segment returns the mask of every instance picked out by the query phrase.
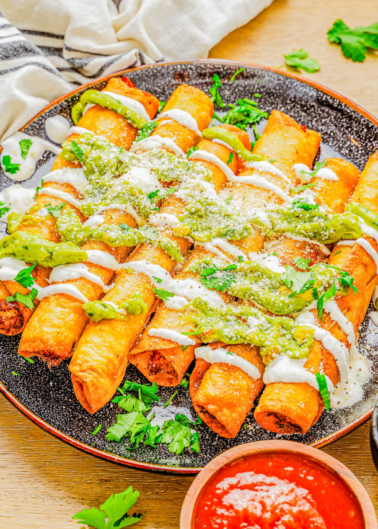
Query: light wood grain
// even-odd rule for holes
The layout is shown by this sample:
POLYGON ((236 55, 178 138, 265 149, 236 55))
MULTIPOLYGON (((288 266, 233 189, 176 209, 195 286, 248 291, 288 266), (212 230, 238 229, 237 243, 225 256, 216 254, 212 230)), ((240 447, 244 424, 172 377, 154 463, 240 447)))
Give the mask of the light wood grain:
MULTIPOLYGON (((137 507, 146 512, 145 518, 136 527, 140 529, 178 529, 181 504, 194 477, 157 474, 119 466, 100 460, 76 450, 47 434, 28 420, 0 394, 0 529, 66 529, 79 527, 70 517, 84 507, 99 506, 110 494, 125 490, 130 484, 142 494, 137 507)), ((282 54, 302 47, 321 62, 321 72, 307 76, 347 96, 378 117, 378 57, 371 53, 363 64, 354 64, 343 57, 339 48, 327 42, 326 32, 337 18, 342 18, 349 25, 365 25, 378 21, 378 2, 374 0, 277 0, 272 6, 251 22, 228 36, 211 51, 210 57, 240 60, 279 67, 283 61, 282 54)), ((371 459, 369 445, 369 423, 324 450, 346 465, 361 481, 366 488, 378 513, 378 476, 371 459)))

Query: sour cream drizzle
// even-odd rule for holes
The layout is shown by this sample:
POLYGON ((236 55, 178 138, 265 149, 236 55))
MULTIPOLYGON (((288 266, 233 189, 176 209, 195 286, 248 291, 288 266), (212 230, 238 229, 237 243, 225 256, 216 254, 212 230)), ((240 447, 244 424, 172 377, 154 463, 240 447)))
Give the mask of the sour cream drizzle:
POLYGON ((77 208, 79 208, 82 202, 82 201, 75 198, 70 195, 70 194, 63 191, 48 187, 44 187, 38 191, 38 195, 42 195, 42 194, 50 196, 61 199, 62 200, 69 203, 77 208))
POLYGON ((101 91, 101 94, 105 94, 110 96, 125 106, 129 109, 133 111, 140 117, 149 123, 151 120, 143 104, 140 102, 120 94, 108 91, 101 91))
POLYGON ((308 311, 303 311, 296 319, 296 324, 309 327, 315 330, 314 338, 322 342, 323 345, 334 357, 339 370, 341 383, 345 383, 348 378, 349 352, 343 343, 338 340, 328 331, 316 325, 314 314, 308 311))
POLYGON ((33 174, 35 172, 36 164, 42 155, 46 150, 58 154, 61 152, 61 148, 55 145, 50 142, 36 136, 30 136, 22 132, 16 132, 15 134, 5 140, 2 144, 3 150, 1 154, 2 165, 6 176, 15 181, 24 181, 30 178, 33 174), (13 174, 5 171, 4 163, 3 160, 5 156, 10 156, 12 164, 19 164, 19 170, 13 174), (25 139, 33 141, 24 160, 22 157, 21 152, 20 141, 25 139))
POLYGON ((158 214, 151 215, 149 218, 149 223, 154 226, 159 227, 168 227, 172 228, 179 222, 178 218, 174 215, 166 213, 156 213, 158 214))
POLYGON ((200 358, 211 364, 216 363, 226 363, 234 366, 240 369, 253 379, 256 380, 261 378, 261 374, 259 370, 256 366, 245 359, 235 354, 231 353, 225 349, 221 347, 213 350, 210 346, 203 346, 195 349, 195 354, 196 358, 200 358))
POLYGON ((218 238, 214 238, 214 239, 206 243, 195 242, 195 245, 199 246, 203 246, 206 250, 226 259, 229 261, 230 259, 223 253, 224 252, 231 255, 236 258, 241 257, 246 260, 247 256, 236 246, 229 243, 226 239, 218 238), (218 248, 224 251, 221 252, 218 248))
POLYGON ((91 273, 88 268, 84 263, 75 263, 77 264, 58 266, 52 269, 49 280, 52 282, 55 282, 59 283, 80 278, 84 278, 100 286, 105 292, 109 291, 109 287, 106 286, 100 277, 95 274, 91 273))
POLYGON ((166 149, 171 151, 178 156, 185 157, 185 154, 181 148, 170 138, 165 138, 158 135, 154 135, 146 138, 140 141, 133 143, 130 148, 130 152, 145 151, 156 149, 166 149))
POLYGON ((47 182, 66 183, 71 185, 82 195, 84 195, 85 191, 89 184, 88 180, 85 176, 83 169, 77 168, 63 167, 65 168, 54 170, 48 174, 43 178, 45 183, 47 182))
MULTIPOLYGON (((308 359, 294 359, 290 358, 285 355, 279 355, 266 367, 263 377, 264 384, 283 383, 307 383, 315 389, 319 391, 319 387, 315 375, 309 371, 304 366, 307 360, 308 359)), ((327 384, 330 394, 334 389, 332 381, 326 375, 327 384)))
POLYGON ((174 330, 161 328, 157 329, 156 328, 152 328, 148 330, 148 335, 170 340, 182 346, 195 345, 196 341, 174 330))
POLYGON ((289 178, 285 175, 276 167, 271 163, 267 161, 254 161, 250 162, 245 162, 245 167, 253 169, 259 172, 266 172, 279 177, 285 181, 289 184, 291 184, 291 182, 289 178))
POLYGON ((173 109, 161 113, 157 119, 165 118, 169 118, 175 121, 181 125, 195 132, 198 136, 202 136, 200 131, 196 120, 189 112, 179 109, 173 109))
POLYGON ((7 222, 8 215, 14 212, 24 214, 30 209, 34 203, 35 188, 26 188, 18 184, 14 184, 4 189, 0 192, 0 201, 11 209, 0 218, 0 222, 7 222))
POLYGON ((356 338, 353 326, 352 324, 341 311, 337 304, 335 300, 328 300, 324 305, 324 310, 329 313, 332 319, 337 323, 347 336, 348 342, 353 346, 356 342, 356 338))
POLYGON ((92 263, 114 271, 118 270, 122 267, 115 258, 114 256, 104 251, 98 250, 86 250, 87 256, 88 256, 87 261, 92 263))
MULTIPOLYGON (((304 183, 310 182, 313 177, 312 175, 302 173, 301 171, 308 173, 313 172, 307 165, 300 163, 293 165, 292 169, 295 171, 297 177, 304 183)), ((324 167, 319 170, 315 173, 315 178, 319 178, 324 180, 337 181, 339 180, 337 174, 332 170, 326 167, 324 167)))

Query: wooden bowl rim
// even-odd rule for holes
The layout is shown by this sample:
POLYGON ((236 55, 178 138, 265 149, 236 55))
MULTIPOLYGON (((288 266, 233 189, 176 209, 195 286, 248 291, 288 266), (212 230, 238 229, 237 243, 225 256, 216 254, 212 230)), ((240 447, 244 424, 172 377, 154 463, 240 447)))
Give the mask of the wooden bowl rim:
POLYGON ((300 454, 309 459, 311 459, 317 463, 336 473, 338 476, 354 494, 362 512, 365 524, 365 529, 377 529, 378 526, 374 508, 367 492, 356 476, 344 465, 333 457, 317 449, 291 441, 281 440, 265 440, 246 444, 235 447, 221 454, 207 464, 201 472, 196 477, 187 493, 182 507, 180 519, 180 529, 194 529, 194 516, 200 495, 206 485, 213 476, 223 467, 245 457, 266 452, 290 452, 296 454, 300 454))

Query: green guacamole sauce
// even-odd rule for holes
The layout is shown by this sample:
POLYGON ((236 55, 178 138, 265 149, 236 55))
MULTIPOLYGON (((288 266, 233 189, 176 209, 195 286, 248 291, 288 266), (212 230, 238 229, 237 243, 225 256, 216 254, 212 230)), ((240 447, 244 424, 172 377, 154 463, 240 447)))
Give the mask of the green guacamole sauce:
POLYGON ((232 150, 234 150, 237 154, 242 160, 247 162, 260 161, 264 161, 264 158, 260 156, 252 154, 249 150, 245 148, 242 142, 232 134, 226 130, 221 127, 212 127, 204 130, 202 133, 203 138, 210 140, 217 139, 222 141, 228 144, 232 150))
POLYGON ((201 242, 207 242, 217 237, 219 237, 230 240, 239 240, 251 236, 253 232, 252 228, 248 219, 243 213, 238 211, 230 205, 212 200, 202 196, 200 197, 191 199, 184 209, 184 214, 178 218, 180 222, 173 228, 173 232, 177 237, 190 236, 195 240, 201 242))
POLYGON ((105 94, 96 90, 88 90, 80 96, 80 101, 74 105, 71 112, 72 118, 76 126, 83 114, 86 104, 96 104, 114 111, 123 116, 136 128, 140 129, 147 124, 147 121, 142 118, 135 112, 117 100, 117 94, 110 96, 109 94, 105 94))
POLYGON ((87 261, 87 253, 79 248, 71 242, 54 243, 41 238, 28 232, 19 231, 0 240, 0 258, 9 257, 29 263, 37 263, 45 267, 55 267, 61 265, 83 262, 87 261))
POLYGON ((116 308, 112 305, 104 301, 97 300, 88 302, 83 305, 83 309, 89 318, 96 322, 98 322, 104 319, 113 319, 117 320, 128 321, 129 317, 125 314, 118 312, 118 310, 123 309, 130 315, 135 315, 145 314, 147 311, 147 306, 139 292, 136 292, 129 297, 126 301, 122 303, 116 308))
POLYGON ((126 230, 114 225, 90 226, 84 226, 77 215, 73 210, 67 210, 62 216, 57 219, 56 230, 63 241, 69 241, 79 246, 91 240, 104 242, 111 247, 132 246, 146 242, 146 237, 141 231, 130 228, 126 230))
POLYGON ((280 207, 266 211, 271 225, 271 229, 258 217, 251 218, 252 223, 261 227, 268 235, 289 233, 295 235, 311 239, 326 244, 334 243, 342 239, 352 239, 360 237, 362 233, 359 223, 358 218, 354 213, 348 212, 341 214, 329 214, 319 210, 289 209, 280 207))
POLYGON ((345 206, 346 211, 354 214, 363 219, 364 222, 372 227, 378 231, 378 215, 369 209, 356 202, 353 202, 345 206))
POLYGON ((196 298, 190 304, 185 306, 186 315, 182 319, 196 325, 196 330, 204 343, 208 343, 220 341, 226 344, 239 344, 248 343, 260 347, 260 352, 266 364, 277 354, 285 354, 291 358, 298 359, 307 357, 313 342, 314 330, 308 327, 296 325, 293 319, 282 317, 270 317, 258 310, 249 306, 228 306, 224 309, 214 308, 200 298, 196 298), (249 317, 254 326, 249 326, 247 322, 249 317))
POLYGON ((207 274, 206 270, 213 266, 212 257, 194 262, 190 267, 193 272, 201 274, 201 282, 209 288, 215 288, 226 292, 235 297, 251 301, 263 307, 273 314, 282 315, 297 313, 309 306, 313 300, 312 292, 315 288, 319 297, 332 285, 335 278, 335 271, 320 264, 314 265, 308 279, 315 279, 310 288, 303 293, 290 297, 294 293, 282 280, 282 274, 271 270, 262 264, 255 262, 244 262, 231 267, 219 268, 214 274, 207 274))

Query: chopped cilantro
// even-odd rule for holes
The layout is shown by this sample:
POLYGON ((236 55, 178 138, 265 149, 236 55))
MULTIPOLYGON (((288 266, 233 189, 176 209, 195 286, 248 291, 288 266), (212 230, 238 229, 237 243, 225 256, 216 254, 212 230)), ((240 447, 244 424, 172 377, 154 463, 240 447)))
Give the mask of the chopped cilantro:
POLYGON ((213 77, 213 84, 212 88, 209 89, 210 97, 211 101, 217 105, 218 107, 222 108, 226 107, 220 95, 218 90, 221 86, 221 83, 219 75, 215 74, 213 77))
POLYGON ((34 360, 33 360, 30 358, 22 356, 23 359, 28 362, 32 364, 34 364, 34 360))
POLYGON ((185 351, 186 350, 188 346, 182 346, 182 351, 185 351))
POLYGON ((190 447, 193 452, 198 453, 200 452, 200 448, 199 441, 200 435, 198 432, 194 432, 192 436, 192 443, 190 447))
POLYGON ((312 188, 316 186, 318 182, 314 182, 309 184, 303 185, 301 185, 291 189, 290 192, 294 194, 297 194, 302 192, 308 189, 312 188))
POLYGON ((316 162, 314 169, 314 170, 309 172, 304 170, 301 170, 301 173, 304 174, 310 175, 311 177, 315 177, 318 171, 327 165, 327 161, 323 161, 325 162, 316 162))
POLYGON ((16 163, 12 163, 11 158, 11 156, 7 155, 8 156, 3 156, 2 160, 3 168, 4 166, 4 171, 10 173, 10 174, 14 174, 19 171, 20 164, 16 163))
POLYGON ((157 122, 155 121, 151 121, 145 125, 140 129, 136 138, 135 141, 138 142, 148 137, 156 127, 157 126, 157 122))
POLYGON ((296 293, 300 293, 309 280, 310 280, 311 272, 301 272, 297 271, 292 267, 286 265, 286 269, 284 273, 281 277, 282 282, 296 293))
MULTIPOLYGON (((189 386, 189 382, 187 378, 183 377, 184 378, 180 381, 179 386, 181 386, 185 388, 188 388, 189 386)), ((185 346, 185 348, 187 347, 189 346, 185 346)))
POLYGON ((51 206, 47 207, 45 206, 50 215, 51 215, 55 218, 57 218, 61 217, 62 213, 62 209, 67 205, 66 203, 62 203, 55 206, 51 206))
POLYGON ((166 101, 159 101, 159 105, 158 112, 159 113, 162 111, 166 104, 166 101))
POLYGON ((44 184, 44 180, 42 179, 40 183, 41 183, 41 186, 38 186, 37 185, 35 194, 33 198, 35 200, 39 192, 42 188, 44 184))
POLYGON ((227 165, 230 165, 231 164, 234 157, 234 153, 232 151, 229 156, 229 158, 227 162, 227 165))
POLYGON ((4 203, 0 202, 0 217, 1 217, 10 211, 10 208, 5 205, 4 203))
POLYGON ((130 394, 121 397, 117 403, 119 407, 123 409, 128 412, 134 412, 132 411, 144 413, 151 408, 145 404, 142 399, 142 394, 140 389, 139 394, 140 398, 135 397, 130 394))
POLYGON ((201 276, 201 283, 205 286, 210 289, 214 289, 220 291, 224 291, 229 290, 231 286, 236 280, 233 274, 227 273, 229 271, 237 268, 237 264, 230 265, 221 271, 214 263, 212 266, 202 271, 201 276))
POLYGON ((321 321, 323 321, 323 309, 324 303, 326 300, 334 297, 337 291, 337 288, 335 282, 334 282, 332 286, 327 290, 319 297, 317 293, 317 289, 313 289, 313 296, 317 301, 317 305, 318 315, 321 321))
POLYGON ((236 105, 232 104, 228 105, 230 109, 224 117, 222 118, 217 117, 222 123, 233 124, 244 130, 249 126, 259 122, 264 118, 268 119, 268 113, 264 112, 257 107, 257 103, 246 98, 238 100, 236 105))
POLYGON ((324 403, 327 410, 330 410, 330 396, 328 388, 327 381, 325 375, 318 372, 319 373, 315 373, 315 376, 319 387, 319 391, 324 403))
POLYGON ((32 144, 32 140, 30 139, 22 139, 19 143, 21 151, 21 155, 24 160, 26 159, 27 155, 32 144))
POLYGON ((176 395, 177 395, 178 392, 177 389, 169 399, 163 406, 165 408, 172 402, 176 395))
POLYGON ((131 229, 130 226, 124 223, 120 223, 119 227, 124 231, 127 231, 131 229))
POLYGON ((377 22, 365 27, 357 27, 353 29, 349 28, 341 19, 337 19, 334 23, 331 29, 327 32, 329 42, 341 45, 341 49, 346 58, 350 58, 355 62, 362 62, 365 60, 367 53, 367 48, 378 50, 378 24, 377 22))
POLYGON ((170 195, 176 192, 179 188, 180 187, 170 187, 172 188, 168 188, 162 192, 159 196, 159 201, 164 199, 168 197, 170 195))
POLYGON ((82 161, 83 159, 84 154, 82 150, 76 142, 77 141, 72 141, 71 146, 72 153, 80 160, 78 161, 82 161))
POLYGON ((226 199, 225 202, 227 205, 231 205, 230 204, 234 197, 234 195, 232 195, 226 199))
POLYGON ((35 263, 33 266, 25 268, 19 271, 14 280, 26 288, 31 287, 34 283, 34 279, 31 275, 31 273, 37 265, 39 263, 35 263))
POLYGON ((297 257, 293 259, 293 263, 301 270, 306 270, 310 268, 309 265, 311 261, 311 259, 305 259, 301 257, 297 257))
POLYGON ((315 203, 315 204, 310 203, 302 198, 295 198, 292 203, 291 205, 291 209, 302 209, 307 211, 319 209, 319 204, 315 203))
POLYGON ((130 526, 139 522, 144 514, 139 513, 135 513, 131 516, 127 514, 128 510, 135 504, 139 496, 139 491, 133 491, 132 486, 126 490, 118 494, 112 495, 100 506, 100 510, 92 507, 91 509, 84 509, 73 516, 72 519, 78 521, 78 523, 88 525, 96 529, 105 529, 122 528, 130 526), (106 516, 109 520, 106 522, 106 516))
POLYGON ((141 392, 141 399, 146 403, 150 403, 153 401, 159 401, 160 397, 157 394, 158 390, 158 386, 155 382, 151 385, 145 385, 130 381, 126 380, 124 385, 122 389, 123 392, 128 391, 136 391, 141 392))
POLYGON ((226 354, 231 356, 235 356, 234 355, 232 352, 228 351, 227 350, 226 354))
POLYGON ((174 297, 175 295, 165 290, 161 289, 153 289, 154 292, 156 296, 157 296, 165 302, 170 298, 174 297))
POLYGON ((14 371, 12 371, 12 375, 15 376, 21 376, 19 374, 14 371))
POLYGON ((235 72, 232 76, 231 78, 231 82, 234 82, 237 75, 238 75, 244 71, 244 68, 241 68, 235 72))
POLYGON ((189 160, 190 155, 194 152, 198 150, 200 148, 197 146, 193 147, 190 147, 187 152, 187 157, 189 160))
POLYGON ((149 199, 153 202, 155 202, 155 200, 158 196, 160 192, 160 190, 156 190, 152 192, 151 192, 147 195, 149 199))
POLYGON ((284 53, 285 62, 287 66, 292 67, 299 69, 304 70, 309 73, 313 73, 320 70, 320 66, 319 62, 315 59, 308 57, 308 53, 302 49, 291 53, 286 55, 284 53))
POLYGON ((6 300, 8 302, 19 302, 21 303, 32 310, 34 309, 34 304, 33 302, 36 297, 38 293, 38 292, 34 287, 28 295, 23 295, 17 292, 12 296, 7 297, 6 300))
POLYGON ((243 256, 238 256, 238 261, 239 263, 243 262, 244 259, 243 256))
POLYGON ((159 284, 161 284, 163 280, 160 278, 153 276, 152 276, 155 281, 159 284))
POLYGON ((99 424, 96 428, 92 433, 93 436, 97 434, 101 429, 102 428, 102 424, 99 424))

